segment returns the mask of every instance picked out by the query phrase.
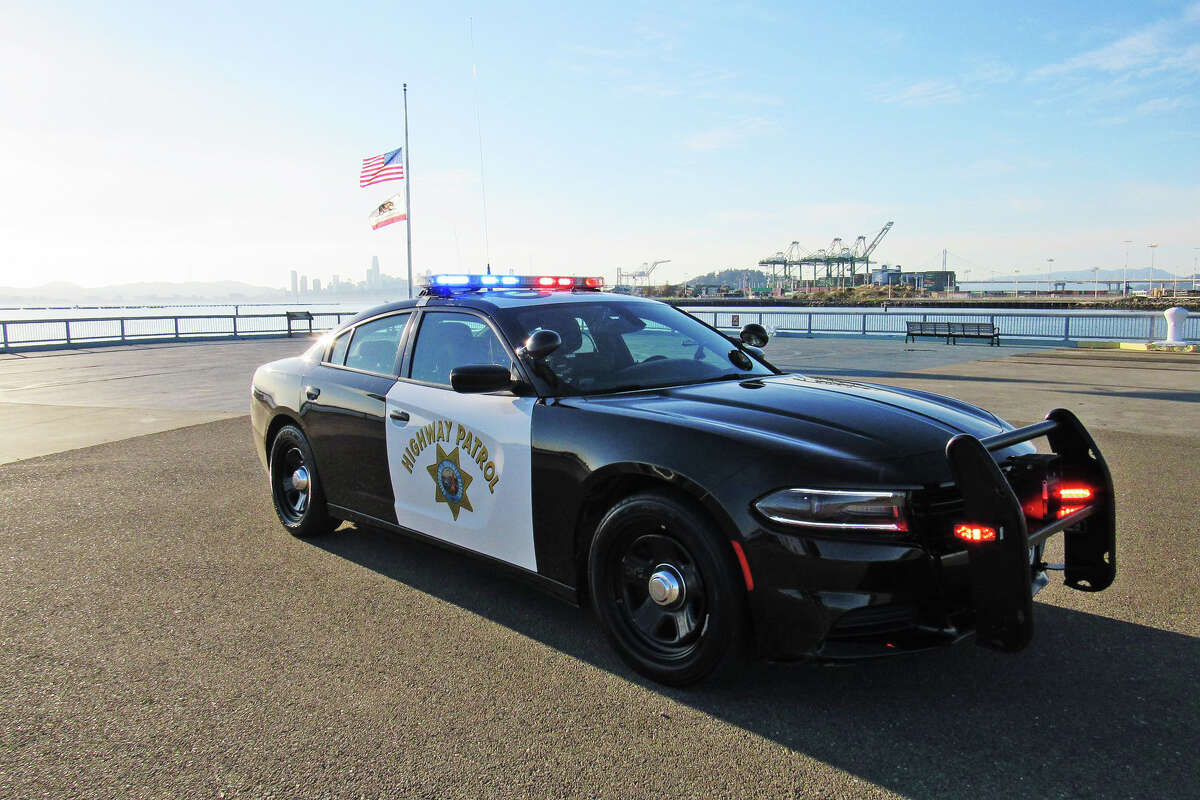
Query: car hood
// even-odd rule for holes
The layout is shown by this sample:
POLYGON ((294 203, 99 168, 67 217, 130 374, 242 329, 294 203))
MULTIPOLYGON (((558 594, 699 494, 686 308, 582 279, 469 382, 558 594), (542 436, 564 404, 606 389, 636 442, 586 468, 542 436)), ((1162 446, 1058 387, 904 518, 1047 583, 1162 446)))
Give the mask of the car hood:
POLYGON ((736 438, 766 440, 837 458, 870 459, 879 462, 933 452, 944 453, 947 441, 959 432, 984 437, 1012 428, 988 412, 955 399, 914 390, 798 375, 787 375, 740 381, 716 382, 588 399, 615 412, 657 416, 680 425, 719 430, 736 438))

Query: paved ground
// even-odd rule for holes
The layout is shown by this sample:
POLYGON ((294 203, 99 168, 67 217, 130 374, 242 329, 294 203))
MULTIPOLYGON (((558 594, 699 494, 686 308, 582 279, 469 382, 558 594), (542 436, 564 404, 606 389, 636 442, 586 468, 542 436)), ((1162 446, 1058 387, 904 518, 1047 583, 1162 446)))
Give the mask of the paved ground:
POLYGON ((7 431, 0 443, 0 463, 111 441, 247 413, 249 380, 257 365, 301 352, 308 342, 300 339, 268 339, 247 341, 84 348, 0 355, 0 429, 7 431))
MULTIPOLYGON (((588 615, 460 557, 378 531, 348 527, 313 543, 294 540, 276 525, 244 418, 223 420, 0 466, 0 792, 0 797, 894 797, 1197 797, 1200 789, 1192 767, 1200 741, 1199 513, 1196 504, 1200 359, 1179 356, 1007 351, 991 362, 949 363, 965 349, 922 356, 893 342, 850 359, 844 347, 817 354, 830 340, 778 341, 771 357, 829 375, 896 364, 903 374, 860 376, 964 396, 1023 422, 1039 416, 1052 400, 1080 409, 1110 460, 1119 491, 1120 575, 1111 590, 1092 596, 1053 585, 1037 598, 1038 636, 1030 651, 1010 657, 968 647, 855 667, 753 665, 736 685, 667 691, 633 676, 608 650, 588 615)), ((4 387, 19 379, 2 363, 4 387)))

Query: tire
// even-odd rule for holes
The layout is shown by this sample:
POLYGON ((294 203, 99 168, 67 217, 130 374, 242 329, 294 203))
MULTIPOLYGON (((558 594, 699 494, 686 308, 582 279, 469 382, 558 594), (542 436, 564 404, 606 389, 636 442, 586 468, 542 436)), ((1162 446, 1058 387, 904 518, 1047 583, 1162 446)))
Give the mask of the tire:
POLYGON ((689 503, 665 493, 647 492, 619 501, 600 521, 588 553, 588 581, 593 609, 611 645, 631 668, 654 681, 673 686, 691 685, 718 672, 728 676, 743 664, 747 633, 745 588, 732 562, 732 548, 707 517, 689 503))
POLYGON ((269 480, 275 512, 283 527, 297 537, 306 538, 325 534, 334 530, 341 523, 329 516, 322 488, 319 481, 311 448, 303 432, 292 424, 280 429, 271 443, 269 480), (304 486, 297 486, 299 480, 304 486))

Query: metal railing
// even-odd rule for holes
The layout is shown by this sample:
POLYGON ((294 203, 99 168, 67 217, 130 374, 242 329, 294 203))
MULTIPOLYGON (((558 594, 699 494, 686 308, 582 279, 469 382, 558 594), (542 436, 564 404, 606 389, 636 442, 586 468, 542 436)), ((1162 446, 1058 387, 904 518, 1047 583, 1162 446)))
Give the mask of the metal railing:
MULTIPOLYGON (((1100 314, 947 312, 778 310, 753 308, 736 309, 689 306, 683 309, 716 328, 737 329, 752 321, 785 334, 813 336, 828 335, 905 336, 907 322, 949 322, 992 323, 1003 339, 1063 341, 1152 341, 1166 338, 1166 322, 1161 313, 1100 314)), ((1182 334, 1188 342, 1200 342, 1200 314, 1192 314, 1184 322, 1182 334)))
POLYGON ((353 311, 325 312, 313 311, 310 318, 298 319, 295 313, 177 315, 124 317, 102 317, 0 321, 0 353, 29 348, 36 349, 98 345, 213 339, 291 336, 325 331, 356 315, 353 311))
MULTIPOLYGON (((735 329, 754 321, 786 335, 817 335, 905 336, 907 322, 986 322, 995 325, 1003 340, 1043 340, 1069 342, 1094 340, 1152 341, 1166 337, 1166 323, 1161 314, 963 313, 954 312, 775 310, 768 308, 733 309, 689 306, 684 309, 717 328, 735 329)), ((309 320, 289 319, 289 312, 258 314, 220 314, 20 320, 0 321, 0 353, 23 349, 189 340, 286 336, 310 332, 309 320)), ((352 311, 311 311, 311 332, 323 332, 358 314, 352 311)), ((1187 342, 1200 343, 1200 313, 1186 318, 1182 333, 1187 342)))

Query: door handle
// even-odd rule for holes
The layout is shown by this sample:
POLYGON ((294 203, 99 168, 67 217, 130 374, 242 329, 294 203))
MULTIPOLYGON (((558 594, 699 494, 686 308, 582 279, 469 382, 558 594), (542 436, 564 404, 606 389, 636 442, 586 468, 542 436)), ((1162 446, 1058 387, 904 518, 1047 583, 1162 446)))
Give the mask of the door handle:
POLYGON ((400 422, 407 422, 411 419, 409 413, 405 411, 397 409, 394 409, 389 412, 389 417, 394 420, 400 422))
POLYGON ((309 400, 315 400, 319 397, 321 390, 317 387, 311 386, 307 386, 305 390, 306 395, 309 400))

